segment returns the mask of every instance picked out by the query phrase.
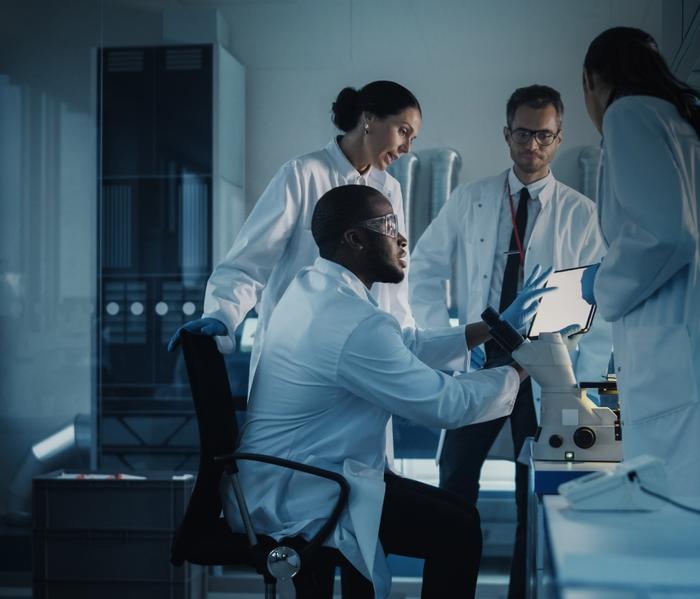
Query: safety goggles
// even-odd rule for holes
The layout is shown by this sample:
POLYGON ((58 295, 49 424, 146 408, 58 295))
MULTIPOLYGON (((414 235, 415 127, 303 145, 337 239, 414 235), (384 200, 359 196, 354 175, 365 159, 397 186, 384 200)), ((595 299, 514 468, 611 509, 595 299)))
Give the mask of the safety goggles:
POLYGON ((383 216, 365 220, 358 222, 355 226, 364 228, 395 239, 398 235, 398 219, 396 213, 391 213, 383 216))

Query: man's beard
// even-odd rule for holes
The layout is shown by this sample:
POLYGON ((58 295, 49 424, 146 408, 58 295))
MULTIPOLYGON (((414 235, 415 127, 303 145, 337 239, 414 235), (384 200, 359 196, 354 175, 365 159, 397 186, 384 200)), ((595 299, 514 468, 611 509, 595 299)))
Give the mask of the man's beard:
POLYGON ((399 264, 391 260, 382 247, 378 244, 372 244, 373 248, 368 248, 376 251, 370 251, 368 255, 376 257, 368 265, 368 270, 373 281, 387 283, 399 283, 405 278, 405 271, 399 264))

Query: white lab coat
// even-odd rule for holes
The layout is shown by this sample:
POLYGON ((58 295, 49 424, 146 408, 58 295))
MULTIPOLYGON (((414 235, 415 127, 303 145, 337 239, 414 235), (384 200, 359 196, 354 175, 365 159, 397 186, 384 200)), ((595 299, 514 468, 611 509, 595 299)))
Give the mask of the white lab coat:
MULTIPOLYGON (((246 422, 242 429, 240 451, 261 453, 299 461, 344 474, 350 485, 349 505, 327 544, 340 550, 362 573, 373 579, 377 598, 389 595, 390 577, 378 537, 384 490, 384 430, 391 412, 430 426, 458 426, 469 422, 493 419, 511 413, 520 378, 511 366, 454 377, 433 370, 466 352, 465 330, 452 327, 428 331, 401 329, 397 319, 382 310, 357 277, 338 264, 319 258, 312 267, 302 270, 288 288, 272 316, 251 392, 246 422)), ((338 494, 336 485, 261 464, 240 462, 240 477, 257 531, 279 538, 298 534, 313 535, 320 529, 338 494)), ((233 530, 243 530, 230 484, 222 488, 226 519, 233 530)))
POLYGON ((660 456, 666 463, 673 493, 685 495, 700 495, 700 249, 698 226, 700 206, 700 142, 693 128, 681 118, 674 106, 661 99, 643 96, 631 96, 618 99, 606 110, 603 122, 602 162, 599 174, 599 220, 609 250, 596 276, 594 291, 600 314, 613 323, 613 338, 623 421, 623 451, 625 460, 646 453, 660 456))
MULTIPOLYGON (((454 287, 460 323, 477 322, 488 303, 501 210, 509 170, 498 175, 458 186, 438 215, 430 224, 414 248, 410 276, 410 302, 417 325, 423 327, 445 326, 448 322, 445 281, 449 279, 454 287)), ((598 262, 605 253, 604 244, 597 225, 595 206, 591 200, 551 177, 538 196, 541 206, 526 249, 525 270, 527 276, 538 263, 543 268, 564 269, 598 262)), ((611 352, 610 325, 597 318, 590 332, 583 336, 577 351, 572 357, 578 380, 599 380, 606 375, 611 352)), ((540 388, 533 382, 533 394, 537 403, 541 397, 540 388)))
MULTIPOLYGON (((249 381, 253 377, 271 313, 290 282, 301 268, 310 265, 319 254, 311 233, 311 218, 316 202, 326 192, 336 187, 348 184, 368 185, 382 192, 390 201, 399 221, 399 230, 406 236, 404 213, 400 185, 389 173, 371 167, 363 176, 351 165, 334 139, 323 149, 289 161, 280 168, 258 200, 227 255, 215 268, 207 283, 203 316, 220 319, 228 329, 229 337, 216 337, 221 352, 228 353, 235 348, 235 332, 249 311, 255 306, 258 314, 258 323, 251 355, 249 381)), ((408 304, 407 285, 405 281, 397 285, 380 283, 373 286, 372 292, 382 308, 394 315, 402 326, 412 327, 414 323, 408 304)))

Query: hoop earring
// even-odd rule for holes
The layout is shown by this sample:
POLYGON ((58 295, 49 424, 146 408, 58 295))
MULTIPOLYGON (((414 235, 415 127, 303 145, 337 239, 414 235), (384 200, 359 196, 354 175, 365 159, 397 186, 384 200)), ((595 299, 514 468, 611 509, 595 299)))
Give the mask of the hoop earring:
POLYGON ((367 135, 369 134, 369 125, 370 124, 366 123, 364 125, 364 134, 367 135))

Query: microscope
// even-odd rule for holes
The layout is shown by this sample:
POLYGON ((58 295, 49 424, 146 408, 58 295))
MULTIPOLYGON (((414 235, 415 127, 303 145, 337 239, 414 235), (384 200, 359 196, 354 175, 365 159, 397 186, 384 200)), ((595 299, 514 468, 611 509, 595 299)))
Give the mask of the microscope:
POLYGON ((540 417, 540 423, 533 447, 533 457, 537 460, 564 461, 602 461, 619 462, 622 458, 622 448, 619 410, 598 406, 587 397, 587 389, 594 387, 605 393, 615 392, 614 383, 609 382, 577 384, 575 377, 567 343, 560 333, 541 333, 537 339, 529 340, 524 338, 492 308, 487 308, 480 316, 489 325, 492 338, 507 351, 540 386, 542 391, 540 417))

